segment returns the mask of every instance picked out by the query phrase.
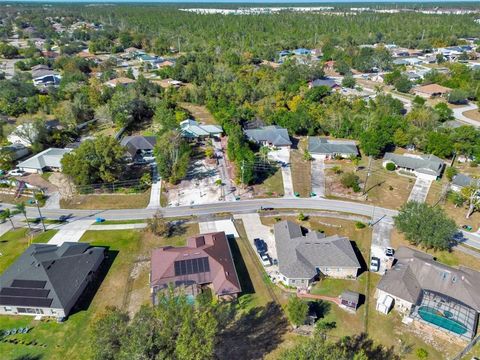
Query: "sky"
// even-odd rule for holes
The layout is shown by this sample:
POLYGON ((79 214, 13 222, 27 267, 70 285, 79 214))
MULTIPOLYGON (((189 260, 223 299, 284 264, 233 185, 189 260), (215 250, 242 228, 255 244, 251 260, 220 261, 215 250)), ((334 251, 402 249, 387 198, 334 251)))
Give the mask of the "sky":
POLYGON ((25 2, 48 3, 68 3, 75 2, 107 4, 124 2, 122 3, 191 3, 189 4, 197 3, 200 5, 203 3, 219 3, 226 4, 230 3, 255 4, 280 4, 282 3, 292 5, 299 4, 330 3, 328 4, 341 3, 406 3, 429 3, 431 4, 438 3, 469 2, 475 2, 479 0, 394 0, 374 0, 370 1, 360 0, 283 0, 199 0, 122 0, 111 0, 107 1, 101 0, 0 0, 0 3, 5 1, 12 2, 25 2))

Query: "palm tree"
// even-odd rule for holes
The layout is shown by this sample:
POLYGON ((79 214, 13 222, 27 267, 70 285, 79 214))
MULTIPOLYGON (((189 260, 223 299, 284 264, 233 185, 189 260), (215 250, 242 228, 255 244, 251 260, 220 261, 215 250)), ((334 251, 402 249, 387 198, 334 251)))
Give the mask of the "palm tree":
POLYGON ((10 223, 11 221, 12 229, 15 229, 15 227, 11 217, 13 217, 12 216, 11 212, 9 208, 7 208, 0 214, 0 218, 3 220, 9 219, 10 223))
POLYGON ((24 202, 23 202, 16 204, 15 207, 17 210, 23 214, 26 220, 26 222, 30 232, 32 231, 31 227, 30 226, 29 221, 27 217, 26 211, 26 207, 24 202))

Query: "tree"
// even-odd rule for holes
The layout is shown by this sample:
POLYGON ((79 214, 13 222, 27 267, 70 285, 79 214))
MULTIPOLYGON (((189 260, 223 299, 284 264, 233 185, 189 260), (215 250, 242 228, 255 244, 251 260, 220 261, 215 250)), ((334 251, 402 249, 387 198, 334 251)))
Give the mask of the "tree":
POLYGON ((13 224, 12 216, 11 212, 9 208, 5 208, 0 214, 0 220, 1 218, 3 222, 4 221, 7 219, 9 220, 12 226, 12 229, 15 229, 14 222, 13 224))
POLYGON ((385 167, 386 169, 386 170, 390 171, 394 171, 396 169, 396 165, 392 162, 388 162, 385 167))
POLYGON ((188 169, 191 150, 190 146, 181 136, 177 131, 169 130, 164 133, 158 138, 155 149, 155 153, 157 161, 158 169, 160 175, 169 182, 174 184, 184 178, 188 169))
POLYGON ((170 233, 171 228, 170 227, 170 223, 166 221, 163 217, 160 212, 156 212, 152 218, 148 219, 147 224, 149 230, 154 234, 162 237, 166 236, 168 237, 170 233))
POLYGON ((289 298, 287 306, 287 315, 292 324, 296 327, 304 324, 308 311, 308 305, 306 302, 294 295, 289 298))
POLYGON ((458 170, 455 167, 451 166, 445 170, 445 174, 447 178, 450 182, 453 180, 454 176, 458 174, 458 170))
POLYGON ((113 137, 100 136, 92 140, 86 140, 75 150, 65 155, 62 159, 62 166, 63 172, 72 177, 76 185, 86 185, 100 183, 111 183, 118 180, 124 175, 125 163, 125 148, 113 137))
POLYGON ((460 89, 454 89, 449 93, 448 98, 448 102, 452 104, 464 104, 468 102, 467 98, 469 94, 465 91, 460 89))
POLYGON ((401 75, 395 82, 394 85, 395 89, 400 92, 404 93, 408 93, 412 87, 412 84, 409 79, 405 75, 401 75))
POLYGON ((20 202, 15 205, 16 210, 24 215, 26 222, 30 232, 32 231, 29 221, 29 220, 26 213, 26 207, 24 202, 20 202))
POLYGON ((466 201, 468 206, 468 210, 466 216, 467 219, 472 215, 474 211, 478 210, 480 207, 480 191, 479 187, 475 185, 471 185, 463 188, 462 187, 461 194, 464 197, 466 201))
POLYGON ((107 306, 103 314, 93 322, 90 333, 90 343, 93 359, 98 360, 113 360, 117 359, 126 332, 126 328, 129 318, 128 314, 114 307, 107 306))
POLYGON ((345 172, 341 177, 340 181, 342 185, 346 188, 349 188, 356 192, 360 191, 359 181, 359 177, 352 172, 345 172))
POLYGON ((351 74, 346 74, 342 80, 342 86, 348 88, 354 88, 356 84, 356 80, 355 79, 351 74))
POLYGON ((443 122, 454 119, 453 118, 453 110, 449 108, 447 104, 444 102, 439 102, 441 103, 437 103, 434 107, 434 111, 438 114, 439 118, 439 121, 443 122))
POLYGON ((406 239, 412 244, 430 249, 446 250, 450 248, 457 230, 455 222, 446 215, 443 209, 439 207, 433 207, 425 203, 420 203, 413 201, 409 201, 400 208, 399 213, 394 219, 397 229, 404 234, 406 239))

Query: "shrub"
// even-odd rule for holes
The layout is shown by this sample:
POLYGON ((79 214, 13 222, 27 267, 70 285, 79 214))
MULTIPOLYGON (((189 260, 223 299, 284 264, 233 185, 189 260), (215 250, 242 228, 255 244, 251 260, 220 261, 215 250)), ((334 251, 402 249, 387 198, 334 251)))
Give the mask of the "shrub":
POLYGON ((298 220, 302 221, 306 221, 308 218, 309 217, 305 215, 301 212, 300 214, 299 212, 298 219, 298 220))
POLYGON ((336 174, 341 174, 342 172, 342 170, 340 166, 336 165, 332 167, 332 171, 336 174))
POLYGON ((445 170, 445 174, 448 180, 451 181, 452 181, 454 176, 458 174, 458 170, 454 167, 449 167, 445 170))
POLYGON ((394 171, 396 169, 396 165, 394 163, 390 162, 388 162, 385 167, 387 167, 385 168, 389 171, 394 171))
POLYGON ((359 192, 360 190, 359 181, 359 177, 352 172, 347 172, 342 175, 341 180, 340 180, 342 185, 346 188, 350 188, 351 189, 355 192, 359 192))
POLYGON ((417 358, 423 360, 428 358, 428 351, 422 348, 418 348, 416 351, 416 354, 417 358))
POLYGON ((359 221, 355 223, 355 228, 358 229, 362 229, 366 227, 366 225, 362 222, 359 221))

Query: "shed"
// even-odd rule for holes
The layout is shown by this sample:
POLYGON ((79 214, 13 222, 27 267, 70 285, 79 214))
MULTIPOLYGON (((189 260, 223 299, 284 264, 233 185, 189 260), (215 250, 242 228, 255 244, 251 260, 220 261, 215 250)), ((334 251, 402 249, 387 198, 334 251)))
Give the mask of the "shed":
POLYGON ((358 306, 360 298, 360 294, 349 290, 345 290, 340 296, 340 300, 341 306, 350 310, 356 310, 358 306))

